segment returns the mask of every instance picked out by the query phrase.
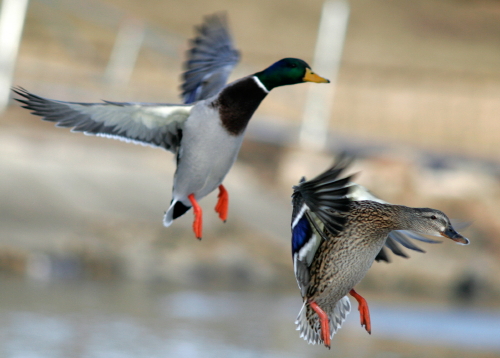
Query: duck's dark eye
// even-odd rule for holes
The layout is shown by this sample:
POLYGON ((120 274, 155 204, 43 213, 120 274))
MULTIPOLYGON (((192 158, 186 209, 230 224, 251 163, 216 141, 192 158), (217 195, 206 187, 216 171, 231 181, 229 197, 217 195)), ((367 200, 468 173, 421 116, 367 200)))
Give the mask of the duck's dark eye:
POLYGON ((297 66, 298 65, 294 63, 290 63, 289 66, 291 68, 296 68, 297 66))
POLYGON ((431 218, 432 220, 436 220, 437 219, 435 215, 432 215, 431 218))

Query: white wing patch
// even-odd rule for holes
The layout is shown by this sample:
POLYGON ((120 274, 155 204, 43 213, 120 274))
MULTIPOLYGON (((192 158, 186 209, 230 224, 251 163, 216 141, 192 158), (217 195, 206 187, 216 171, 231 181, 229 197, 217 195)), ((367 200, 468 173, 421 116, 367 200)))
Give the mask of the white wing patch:
POLYGON ((312 261, 317 250, 318 245, 319 247, 321 237, 319 237, 314 232, 310 240, 299 250, 298 255, 298 259, 306 263, 308 267, 311 265, 312 261))
POLYGON ((309 209, 307 205, 305 204, 303 204, 299 212, 292 223, 292 229, 296 226, 298 222, 302 217, 304 215, 305 211, 309 209))
MULTIPOLYGON (((182 122, 189 116, 192 106, 165 106, 161 107, 142 107, 144 114, 142 118, 142 124, 151 129, 156 128, 165 124, 165 119, 168 119, 168 122, 182 122)), ((138 108, 139 111, 142 108, 138 108)))
POLYGON ((303 247, 297 252, 293 256, 294 272, 297 282, 299 288, 303 297, 305 296, 309 285, 310 276, 309 273, 309 267, 310 267, 318 247, 322 239, 321 237, 314 232, 311 237, 303 247))
POLYGON ((350 186, 350 193, 349 191, 348 197, 352 199, 354 201, 362 201, 369 200, 377 202, 384 204, 388 204, 386 202, 372 194, 368 189, 363 186, 356 183, 350 183, 349 188, 350 186))

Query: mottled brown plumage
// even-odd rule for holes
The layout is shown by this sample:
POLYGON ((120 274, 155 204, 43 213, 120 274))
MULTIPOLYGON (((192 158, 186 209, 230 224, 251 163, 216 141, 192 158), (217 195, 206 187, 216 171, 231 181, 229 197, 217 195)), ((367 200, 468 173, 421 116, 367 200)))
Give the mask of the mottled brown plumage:
POLYGON ((322 240, 310 268, 311 278, 307 293, 308 299, 313 299, 321 305, 324 295, 328 295, 327 299, 337 301, 347 294, 351 288, 358 283, 372 264, 376 256, 383 246, 386 238, 390 231, 399 229, 397 220, 399 211, 403 207, 392 205, 386 205, 370 201, 359 201, 350 203, 350 212, 345 216, 347 220, 343 231, 336 236, 327 234, 328 240, 322 240), (331 282, 335 282, 335 287, 331 287, 331 282))
POLYGON ((296 321, 300 336, 313 345, 322 343, 329 348, 331 339, 336 332, 340 328, 351 308, 348 293, 357 300, 361 324, 371 334, 370 314, 366 300, 354 290, 355 285, 360 282, 375 260, 389 260, 383 250, 384 244, 397 255, 407 257, 398 247, 398 243, 413 250, 423 251, 409 242, 408 238, 431 242, 419 235, 443 236, 462 244, 469 244, 468 240, 455 231, 446 215, 438 210, 426 208, 414 208, 386 203, 372 195, 364 188, 350 181, 351 177, 340 177, 353 159, 343 154, 338 157, 335 164, 323 173, 308 181, 302 178, 299 184, 293 187, 292 204, 293 208, 291 225, 292 237, 292 254, 295 276, 304 302, 296 321))
POLYGON ((302 336, 311 343, 322 343, 329 347, 331 338, 342 322, 350 308, 346 300, 346 296, 349 292, 358 300, 362 325, 371 333, 371 326, 367 302, 353 290, 365 275, 384 245, 389 233, 394 230, 411 230, 422 234, 435 235, 442 235, 460 243, 467 244, 468 240, 460 235, 452 228, 449 220, 445 214, 437 210, 425 208, 413 208, 397 205, 385 204, 367 200, 365 201, 354 201, 350 203, 348 212, 339 214, 346 217, 344 229, 340 232, 334 235, 325 230, 326 240, 321 241, 309 268, 310 277, 306 293, 303 298, 305 306, 299 315, 297 322, 302 336), (324 333, 321 324, 328 326, 324 333), (321 319, 320 315, 325 315, 327 320, 321 319), (338 322, 332 323, 332 319, 338 322))

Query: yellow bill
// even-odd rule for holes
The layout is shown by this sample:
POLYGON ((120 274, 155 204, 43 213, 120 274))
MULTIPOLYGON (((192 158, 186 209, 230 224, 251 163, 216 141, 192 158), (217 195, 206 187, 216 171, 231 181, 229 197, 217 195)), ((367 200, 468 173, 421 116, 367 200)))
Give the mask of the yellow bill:
POLYGON ((303 78, 303 81, 306 82, 325 83, 330 83, 330 81, 329 80, 318 75, 313 72, 312 71, 311 69, 307 68, 306 67, 306 72, 303 78))

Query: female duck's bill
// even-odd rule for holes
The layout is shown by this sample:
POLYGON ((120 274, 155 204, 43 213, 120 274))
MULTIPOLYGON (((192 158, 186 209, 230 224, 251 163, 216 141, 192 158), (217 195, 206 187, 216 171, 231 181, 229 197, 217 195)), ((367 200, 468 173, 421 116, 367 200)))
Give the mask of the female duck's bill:
POLYGON ((458 243, 463 245, 467 245, 470 243, 469 239, 468 239, 460 234, 450 225, 446 229, 441 235, 444 237, 448 238, 458 243))

